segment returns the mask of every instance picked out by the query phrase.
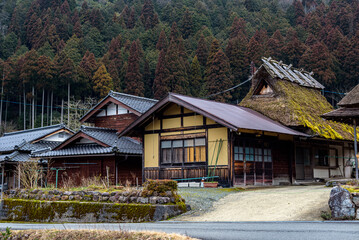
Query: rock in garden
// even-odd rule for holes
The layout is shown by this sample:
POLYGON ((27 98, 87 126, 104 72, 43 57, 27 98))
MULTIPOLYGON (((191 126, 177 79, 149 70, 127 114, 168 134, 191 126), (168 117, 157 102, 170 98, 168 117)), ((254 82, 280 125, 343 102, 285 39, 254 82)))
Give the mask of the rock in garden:
POLYGON ((75 194, 74 199, 78 201, 82 200, 82 196, 80 195, 76 195, 75 194))
POLYGON ((115 201, 117 200, 115 196, 111 196, 109 199, 109 201, 113 202, 117 202, 115 201))
POLYGON ((354 196, 352 200, 353 202, 356 206, 357 207, 359 207, 359 196, 354 196))
POLYGON ((351 219, 355 217, 355 206, 351 199, 351 195, 350 195, 349 191, 339 186, 336 186, 331 190, 329 202, 328 203, 331 210, 331 215, 333 219, 351 219))
POLYGON ((66 191, 62 194, 69 196, 73 193, 70 191, 66 191))
POLYGON ((69 196, 68 195, 64 195, 61 197, 61 201, 62 199, 64 201, 69 199, 69 196))
POLYGON ((150 197, 149 201, 151 205, 152 204, 157 204, 158 200, 158 197, 150 197))
POLYGON ((146 204, 148 204, 148 198, 140 197, 137 198, 137 203, 146 204))

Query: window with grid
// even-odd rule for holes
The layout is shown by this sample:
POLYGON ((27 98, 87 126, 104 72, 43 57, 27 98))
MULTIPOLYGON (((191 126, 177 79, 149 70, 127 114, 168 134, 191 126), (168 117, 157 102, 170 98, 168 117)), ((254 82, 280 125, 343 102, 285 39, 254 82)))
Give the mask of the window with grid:
POLYGON ((197 138, 195 139, 167 140, 161 142, 161 153, 162 151, 161 162, 163 164, 172 164, 191 163, 195 163, 206 162, 206 157, 205 138, 197 138))

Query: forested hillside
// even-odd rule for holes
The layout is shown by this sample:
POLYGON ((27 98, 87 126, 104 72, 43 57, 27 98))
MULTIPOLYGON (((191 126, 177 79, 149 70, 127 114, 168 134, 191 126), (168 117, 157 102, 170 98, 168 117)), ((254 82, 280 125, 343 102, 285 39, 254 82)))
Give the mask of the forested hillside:
MULTIPOLYGON (((91 97, 97 99, 106 95, 110 89, 131 94, 159 99, 169 91, 202 97, 224 90, 248 79, 252 67, 261 65, 261 56, 271 57, 314 72, 316 79, 326 86, 327 91, 343 93, 349 90, 359 82, 359 0, 334 0, 330 1, 306 0, 148 0, 2 0, 0 4, 0 70, 3 89, 0 122, 13 120, 19 129, 49 124, 58 121, 62 100, 67 101, 69 91, 73 102, 91 97), (52 109, 56 110, 52 118, 52 109)), ((232 91, 213 97, 220 101, 236 102, 241 100, 251 83, 247 83, 232 91)), ((325 93, 336 101, 341 98, 341 94, 325 93)), ((85 111, 91 104, 78 104, 76 108, 85 111)))

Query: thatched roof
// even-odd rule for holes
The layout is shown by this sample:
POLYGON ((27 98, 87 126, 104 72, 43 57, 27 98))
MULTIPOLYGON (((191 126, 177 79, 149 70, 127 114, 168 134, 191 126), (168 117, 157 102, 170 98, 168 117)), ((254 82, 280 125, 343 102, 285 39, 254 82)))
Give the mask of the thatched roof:
POLYGON ((328 120, 332 120, 349 124, 353 125, 353 120, 356 119, 359 124, 359 108, 352 108, 346 107, 342 107, 340 108, 324 114, 323 113, 322 117, 328 120))
POLYGON ((338 139, 353 140, 353 128, 345 124, 325 120, 320 116, 335 109, 333 108, 321 94, 320 89, 316 87, 306 87, 290 80, 285 78, 282 79, 268 72, 266 67, 262 66, 256 72, 253 77, 254 84, 247 95, 239 105, 248 107, 257 111, 287 126, 299 129, 308 130, 306 133, 320 136, 329 139, 338 139), (258 96, 253 94, 261 83, 264 78, 274 91, 274 94, 268 96, 264 95, 258 96))
POLYGON ((359 84, 353 88, 338 104, 338 106, 345 107, 359 107, 359 84))

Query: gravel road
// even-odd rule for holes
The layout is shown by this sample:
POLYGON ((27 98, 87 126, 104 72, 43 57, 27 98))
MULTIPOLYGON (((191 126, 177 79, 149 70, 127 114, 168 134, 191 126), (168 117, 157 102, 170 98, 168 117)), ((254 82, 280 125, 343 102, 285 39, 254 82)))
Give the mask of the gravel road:
POLYGON ((193 206, 194 210, 175 219, 178 221, 313 221, 322 220, 321 215, 321 211, 329 211, 328 204, 329 196, 331 188, 315 185, 317 186, 295 186, 279 187, 263 189, 242 191, 230 194, 224 190, 217 192, 213 190, 202 189, 180 190, 180 192, 190 205, 193 206))

